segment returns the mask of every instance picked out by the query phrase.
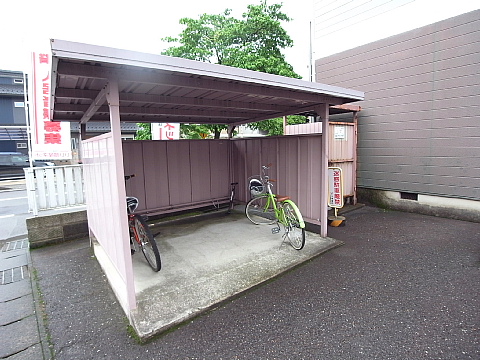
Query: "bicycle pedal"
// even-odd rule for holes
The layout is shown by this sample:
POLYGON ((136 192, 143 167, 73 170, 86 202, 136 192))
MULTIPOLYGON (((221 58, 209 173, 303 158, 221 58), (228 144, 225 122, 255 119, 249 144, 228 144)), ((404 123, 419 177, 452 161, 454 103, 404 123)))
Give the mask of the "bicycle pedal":
POLYGON ((280 232, 280 227, 276 227, 271 229, 272 233, 272 234, 276 234, 280 232))

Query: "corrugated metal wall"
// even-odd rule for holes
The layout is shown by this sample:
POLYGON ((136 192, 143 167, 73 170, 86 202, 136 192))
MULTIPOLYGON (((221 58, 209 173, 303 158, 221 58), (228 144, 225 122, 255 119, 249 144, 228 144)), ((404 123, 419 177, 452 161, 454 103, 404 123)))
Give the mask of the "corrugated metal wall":
POLYGON ((270 178, 276 180, 273 191, 280 195, 288 195, 299 207, 305 219, 313 223, 320 223, 320 200, 321 166, 320 156, 322 143, 322 138, 319 134, 315 136, 292 137, 273 137, 246 139, 236 139, 232 140, 233 148, 233 180, 238 181, 240 191, 238 197, 239 201, 246 201, 250 199, 247 189, 246 179, 251 176, 260 174, 262 165, 272 164, 268 172, 270 178))
POLYGON ((140 203, 139 211, 146 211, 152 213, 163 213, 179 209, 186 209, 215 203, 229 198, 231 182, 238 182, 237 200, 244 202, 249 200, 246 183, 249 176, 261 174, 261 165, 272 164, 269 174, 271 179, 276 179, 274 193, 290 196, 298 205, 305 219, 311 222, 320 224, 321 149, 322 143, 321 135, 312 136, 266 137, 262 138, 223 140, 141 141, 123 141, 125 175, 133 174, 137 175, 126 183, 127 195, 139 197, 140 203))
POLYGON ((126 183, 127 195, 139 198, 140 202, 139 211, 144 210, 154 213, 197 206, 213 204, 219 201, 228 199, 230 188, 230 146, 228 140, 184 140, 180 141, 123 141, 125 175, 135 174, 135 177, 126 183))
POLYGON ((472 12, 350 50, 316 61, 316 81, 365 91, 365 101, 356 104, 362 107, 358 123, 358 186, 363 187, 480 200, 480 120, 480 9, 472 12))
POLYGON ((121 180, 117 177, 122 170, 117 167, 119 160, 121 165, 121 153, 116 148, 113 133, 107 133, 82 142, 82 159, 84 160, 83 171, 85 183, 85 193, 87 200, 87 213, 89 230, 91 235, 102 246, 94 246, 95 254, 106 274, 118 299, 124 310, 128 314, 130 310, 136 307, 132 265, 130 251, 128 228, 126 215, 126 207, 123 188, 117 188, 121 180))
POLYGON ((343 188, 344 197, 356 197, 356 123, 352 122, 333 122, 329 124, 331 130, 328 132, 329 140, 329 166, 342 168, 343 188))

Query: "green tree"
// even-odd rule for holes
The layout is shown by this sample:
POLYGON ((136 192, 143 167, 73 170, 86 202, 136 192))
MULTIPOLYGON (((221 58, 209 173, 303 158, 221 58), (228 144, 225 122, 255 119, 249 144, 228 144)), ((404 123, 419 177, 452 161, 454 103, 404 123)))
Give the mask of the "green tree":
MULTIPOLYGON (((248 5, 246 12, 242 15, 242 19, 237 19, 231 16, 231 9, 226 9, 223 13, 216 15, 203 14, 198 19, 182 18, 180 24, 185 25, 185 29, 176 37, 167 37, 162 40, 177 44, 165 50, 162 54, 258 71, 290 77, 301 78, 294 71, 292 66, 286 62, 282 50, 293 46, 293 41, 282 27, 282 23, 292 20, 281 11, 282 4, 267 5, 266 0, 261 0, 259 5, 248 5)), ((251 128, 266 129, 270 132, 277 134, 277 129, 282 127, 282 119, 274 119, 252 124, 251 128)), ((222 129, 226 129, 227 125, 204 125, 218 138, 222 129)), ((190 126, 192 130, 185 130, 185 134, 195 132, 195 125, 186 125, 182 128, 190 126)))
POLYGON ((150 140, 152 139, 151 128, 151 124, 149 123, 137 123, 138 128, 135 135, 135 140, 150 140))
POLYGON ((211 127, 205 124, 181 124, 180 127, 180 135, 182 138, 193 139, 199 139, 203 138, 204 134, 209 135, 211 132, 211 127))
MULTIPOLYGON (((283 135, 283 118, 273 118, 275 119, 270 119, 262 121, 249 124, 250 128, 259 130, 266 131, 269 136, 276 136, 283 135)), ((307 117, 298 115, 287 116, 287 124, 289 125, 305 123, 307 117)))

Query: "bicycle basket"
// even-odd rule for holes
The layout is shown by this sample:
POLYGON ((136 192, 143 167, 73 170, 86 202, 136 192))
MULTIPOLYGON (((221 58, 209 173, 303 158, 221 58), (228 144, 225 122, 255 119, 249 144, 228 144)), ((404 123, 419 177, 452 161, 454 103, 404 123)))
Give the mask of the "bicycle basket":
POLYGON ((258 179, 256 178, 252 178, 249 182, 249 190, 250 192, 252 197, 255 197, 263 194, 264 192, 265 194, 265 187, 262 182, 258 179))
POLYGON ((135 197, 127 197, 126 202, 127 200, 127 206, 129 213, 133 213, 137 208, 139 203, 138 199, 135 197))

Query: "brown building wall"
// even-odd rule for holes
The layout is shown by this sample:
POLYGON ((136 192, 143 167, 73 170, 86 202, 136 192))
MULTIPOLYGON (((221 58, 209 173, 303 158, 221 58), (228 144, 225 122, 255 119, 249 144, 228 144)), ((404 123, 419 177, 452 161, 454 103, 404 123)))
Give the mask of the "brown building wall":
POLYGON ((317 82, 357 89, 365 91, 365 101, 354 104, 362 106, 358 123, 358 169, 357 174, 359 187, 468 199, 480 200, 480 10, 465 14, 321 59, 315 61, 317 82))

